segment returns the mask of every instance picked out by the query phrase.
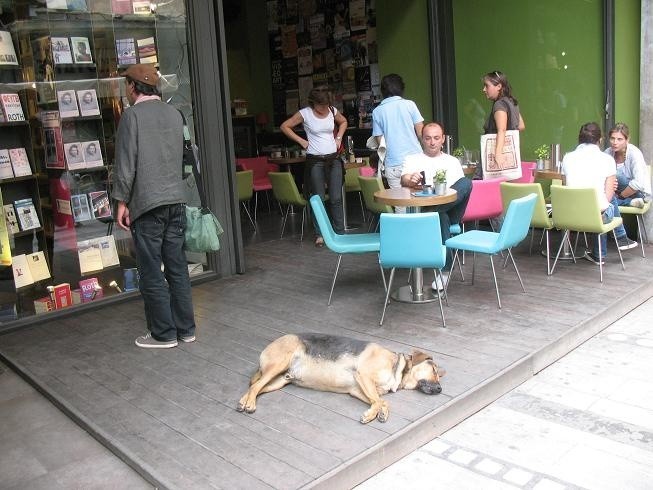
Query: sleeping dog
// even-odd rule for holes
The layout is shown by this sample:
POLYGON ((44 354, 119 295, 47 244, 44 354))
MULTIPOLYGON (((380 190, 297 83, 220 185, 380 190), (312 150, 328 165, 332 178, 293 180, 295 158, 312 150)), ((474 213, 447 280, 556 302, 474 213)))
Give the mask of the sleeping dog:
POLYGON ((261 352, 258 371, 252 376, 249 389, 239 402, 237 410, 252 414, 256 409, 256 398, 260 394, 277 390, 289 383, 317 390, 348 394, 369 404, 370 408, 364 412, 360 420, 363 424, 378 418, 379 422, 385 422, 389 414, 388 404, 379 396, 400 389, 417 389, 429 395, 441 393, 440 377, 446 372, 437 366, 431 356, 415 350, 411 355, 393 352, 375 343, 326 334, 309 333, 286 335, 275 340, 261 352))

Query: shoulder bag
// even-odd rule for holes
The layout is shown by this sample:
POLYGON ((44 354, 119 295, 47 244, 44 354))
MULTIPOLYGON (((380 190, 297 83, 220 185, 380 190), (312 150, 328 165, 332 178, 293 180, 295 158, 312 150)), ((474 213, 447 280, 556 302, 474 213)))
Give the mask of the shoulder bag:
MULTIPOLYGON (((220 247, 219 235, 223 234, 223 228, 216 217, 207 206, 196 161, 192 149, 192 144, 185 131, 184 142, 184 157, 182 163, 184 175, 186 175, 189 166, 192 167, 192 175, 195 181, 195 185, 200 199, 200 207, 186 205, 186 225, 184 245, 184 249, 191 252, 205 253, 218 251, 220 247)), ((184 125, 187 124, 184 117, 184 125)))

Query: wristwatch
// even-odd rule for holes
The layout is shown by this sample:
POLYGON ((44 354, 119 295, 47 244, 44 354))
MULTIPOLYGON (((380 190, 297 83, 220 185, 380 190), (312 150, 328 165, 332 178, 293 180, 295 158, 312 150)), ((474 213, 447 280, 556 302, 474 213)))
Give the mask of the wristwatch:
POLYGON ((340 140, 343 138, 340 136, 336 136, 335 138, 336 140, 340 140))

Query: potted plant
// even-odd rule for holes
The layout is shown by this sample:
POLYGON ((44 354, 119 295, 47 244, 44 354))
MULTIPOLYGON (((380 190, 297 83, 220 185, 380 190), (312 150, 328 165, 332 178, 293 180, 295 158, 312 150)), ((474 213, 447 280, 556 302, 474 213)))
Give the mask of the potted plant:
POLYGON ((546 162, 549 158, 550 154, 549 153, 549 145, 543 144, 533 149, 537 160, 537 170, 544 170, 546 166, 546 162))
POLYGON ((433 181, 434 187, 434 193, 437 195, 441 195, 445 194, 447 186, 446 177, 446 171, 442 169, 436 171, 433 181))
POLYGON ((460 163, 463 164, 464 157, 465 153, 465 148, 463 147, 458 147, 453 150, 452 155, 453 156, 459 159, 460 163))

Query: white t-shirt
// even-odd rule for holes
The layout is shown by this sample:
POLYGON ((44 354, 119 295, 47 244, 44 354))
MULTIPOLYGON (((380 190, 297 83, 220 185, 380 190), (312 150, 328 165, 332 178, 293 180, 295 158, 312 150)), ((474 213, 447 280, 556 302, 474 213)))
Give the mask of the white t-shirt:
MULTIPOLYGON (((305 107, 299 111, 304 121, 303 125, 307 138, 309 144, 307 150, 307 154, 318 155, 326 155, 335 153, 337 149, 333 134, 335 123, 334 113, 330 112, 325 118, 319 118, 315 116, 311 107, 305 107)), ((337 114, 337 109, 334 108, 335 114, 337 114)))
POLYGON ((402 176, 408 174, 424 171, 427 185, 433 185, 433 179, 437 170, 445 169, 447 186, 449 187, 461 178, 465 178, 459 159, 442 152, 438 157, 430 157, 422 152, 418 154, 408 155, 405 160, 402 171, 402 176))
POLYGON ((600 208, 602 211, 608 208, 609 204, 605 192, 605 181, 610 176, 616 175, 616 163, 612 157, 602 152, 598 146, 594 144, 580 144, 575 150, 566 154, 563 158, 561 172, 565 177, 566 185, 571 187, 584 188, 591 187, 595 189, 600 208))

